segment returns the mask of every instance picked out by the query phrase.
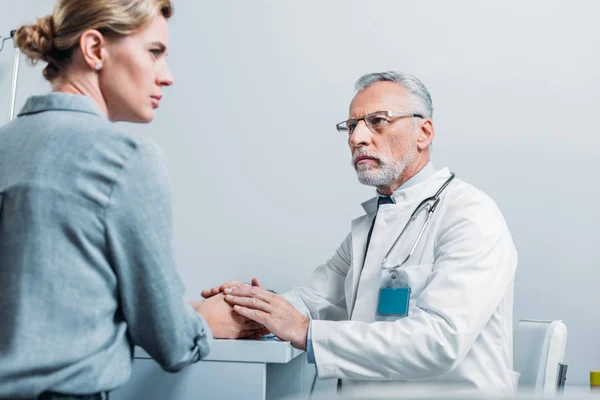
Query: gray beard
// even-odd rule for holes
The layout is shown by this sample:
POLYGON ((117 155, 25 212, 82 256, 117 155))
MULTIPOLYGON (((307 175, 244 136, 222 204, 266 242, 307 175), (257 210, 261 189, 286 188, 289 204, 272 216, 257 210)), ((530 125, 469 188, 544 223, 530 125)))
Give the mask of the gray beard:
POLYGON ((382 165, 378 168, 374 169, 369 169, 368 166, 359 166, 356 171, 359 182, 362 184, 370 186, 385 186, 390 184, 396 180, 402 173, 406 166, 405 162, 395 164, 391 164, 382 165))
POLYGON ((399 178, 405 169, 414 159, 417 153, 416 150, 408 154, 401 160, 397 162, 392 162, 380 159, 380 163, 379 168, 371 168, 367 165, 363 165, 356 167, 357 176, 360 183, 369 186, 387 186, 391 184, 399 178))

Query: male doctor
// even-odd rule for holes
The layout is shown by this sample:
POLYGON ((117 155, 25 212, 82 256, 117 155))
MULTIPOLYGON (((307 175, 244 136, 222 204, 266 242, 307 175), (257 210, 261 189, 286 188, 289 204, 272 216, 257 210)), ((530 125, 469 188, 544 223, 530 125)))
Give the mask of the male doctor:
POLYGON ((431 97, 421 80, 405 73, 385 72, 364 75, 356 83, 357 93, 350 104, 349 119, 337 125, 339 131, 347 133, 353 164, 360 183, 377 187, 376 196, 362 204, 366 213, 352 222, 352 230, 330 260, 316 269, 307 285, 281 295, 264 290, 256 279, 251 286, 234 281, 202 293, 205 298, 222 291, 238 313, 263 325, 278 337, 307 352, 309 361, 315 363, 319 379, 337 378, 343 392, 355 385, 385 385, 387 390, 410 381, 438 382, 493 392, 515 391, 518 375, 512 369, 512 329, 513 293, 517 256, 510 232, 497 205, 485 194, 452 174, 447 168, 436 170, 430 161, 430 145, 434 138, 431 97))

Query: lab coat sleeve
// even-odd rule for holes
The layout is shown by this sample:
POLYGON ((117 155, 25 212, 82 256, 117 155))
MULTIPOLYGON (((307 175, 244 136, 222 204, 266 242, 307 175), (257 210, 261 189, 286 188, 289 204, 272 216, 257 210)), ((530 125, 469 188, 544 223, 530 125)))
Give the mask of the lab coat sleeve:
POLYGON ((449 194, 446 201, 453 201, 444 215, 440 228, 436 235, 434 272, 429 278, 429 282, 416 301, 416 306, 408 317, 394 321, 381 321, 370 323, 351 321, 338 322, 322 321, 312 321, 312 343, 320 378, 423 380, 443 375, 453 370, 465 357, 514 282, 517 260, 516 251, 509 231, 499 210, 492 200, 480 192, 473 196, 471 191, 472 196, 458 195, 451 199, 449 194))
POLYGON ((307 337, 307 349, 306 347, 307 359, 308 363, 315 364, 314 351, 312 347, 312 336, 311 323, 309 323, 309 325, 307 337))
POLYGON ((315 270, 312 275, 307 286, 303 287, 298 287, 284 294, 284 297, 297 309, 304 315, 313 319, 326 319, 335 321, 348 319, 345 300, 345 280, 351 264, 351 257, 352 241, 350 233, 342 243, 332 258, 315 270))

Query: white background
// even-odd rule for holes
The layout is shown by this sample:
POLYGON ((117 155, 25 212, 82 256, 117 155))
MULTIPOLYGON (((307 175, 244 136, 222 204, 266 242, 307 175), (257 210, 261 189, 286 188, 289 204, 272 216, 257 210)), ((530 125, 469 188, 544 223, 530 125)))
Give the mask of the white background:
MULTIPOLYGON (((346 118, 355 80, 364 73, 391 69, 413 73, 424 81, 433 95, 436 132, 433 161, 437 168, 449 166, 458 176, 488 193, 500 205, 514 237, 519 253, 514 318, 563 319, 569 330, 567 361, 570 365, 567 384, 587 383, 589 370, 600 368, 600 279, 598 249, 598 153, 600 141, 597 125, 600 83, 599 34, 600 1, 422 1, 178 1, 171 24, 169 62, 177 83, 167 90, 153 124, 128 127, 145 133, 159 143, 168 155, 174 196, 176 258, 190 299, 199 297, 200 290, 233 278, 247 280, 258 275, 268 287, 282 292, 306 281, 312 270, 331 255, 348 232, 350 220, 362 214, 360 203, 372 195, 374 189, 360 186, 351 167, 348 147, 333 125, 346 118)), ((10 30, 51 12, 53 1, 43 0, 0 1, 0 35, 7 36, 10 30)), ((50 89, 41 77, 41 66, 31 68, 22 63, 17 105, 18 110, 29 95, 50 89)), ((0 122, 7 119, 13 51, 10 42, 0 56, 0 122)))

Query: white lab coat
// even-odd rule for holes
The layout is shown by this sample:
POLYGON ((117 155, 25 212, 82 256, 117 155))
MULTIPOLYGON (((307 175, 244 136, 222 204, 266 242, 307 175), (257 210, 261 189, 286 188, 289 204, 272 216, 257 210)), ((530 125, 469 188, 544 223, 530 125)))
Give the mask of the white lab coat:
MULTIPOLYGON (((485 194, 457 177, 444 190, 439 204, 413 255, 401 270, 412 290, 409 316, 391 321, 379 321, 376 313, 378 293, 382 278, 381 261, 419 203, 424 199, 435 194, 451 173, 446 167, 420 183, 395 192, 396 204, 381 205, 375 224, 367 257, 363 263, 367 235, 377 207, 376 197, 362 204, 367 214, 353 220, 351 232, 331 259, 316 269, 306 287, 296 288, 284 295, 296 308, 311 318, 312 342, 319 379, 341 378, 345 393, 348 386, 382 384, 388 388, 410 381, 435 381, 444 384, 455 384, 492 392, 515 391, 519 375, 512 370, 512 320, 514 279, 517 263, 517 255, 510 232, 497 205, 485 194)), ((398 263, 412 245, 425 217, 424 213, 412 226, 389 259, 398 263)))

